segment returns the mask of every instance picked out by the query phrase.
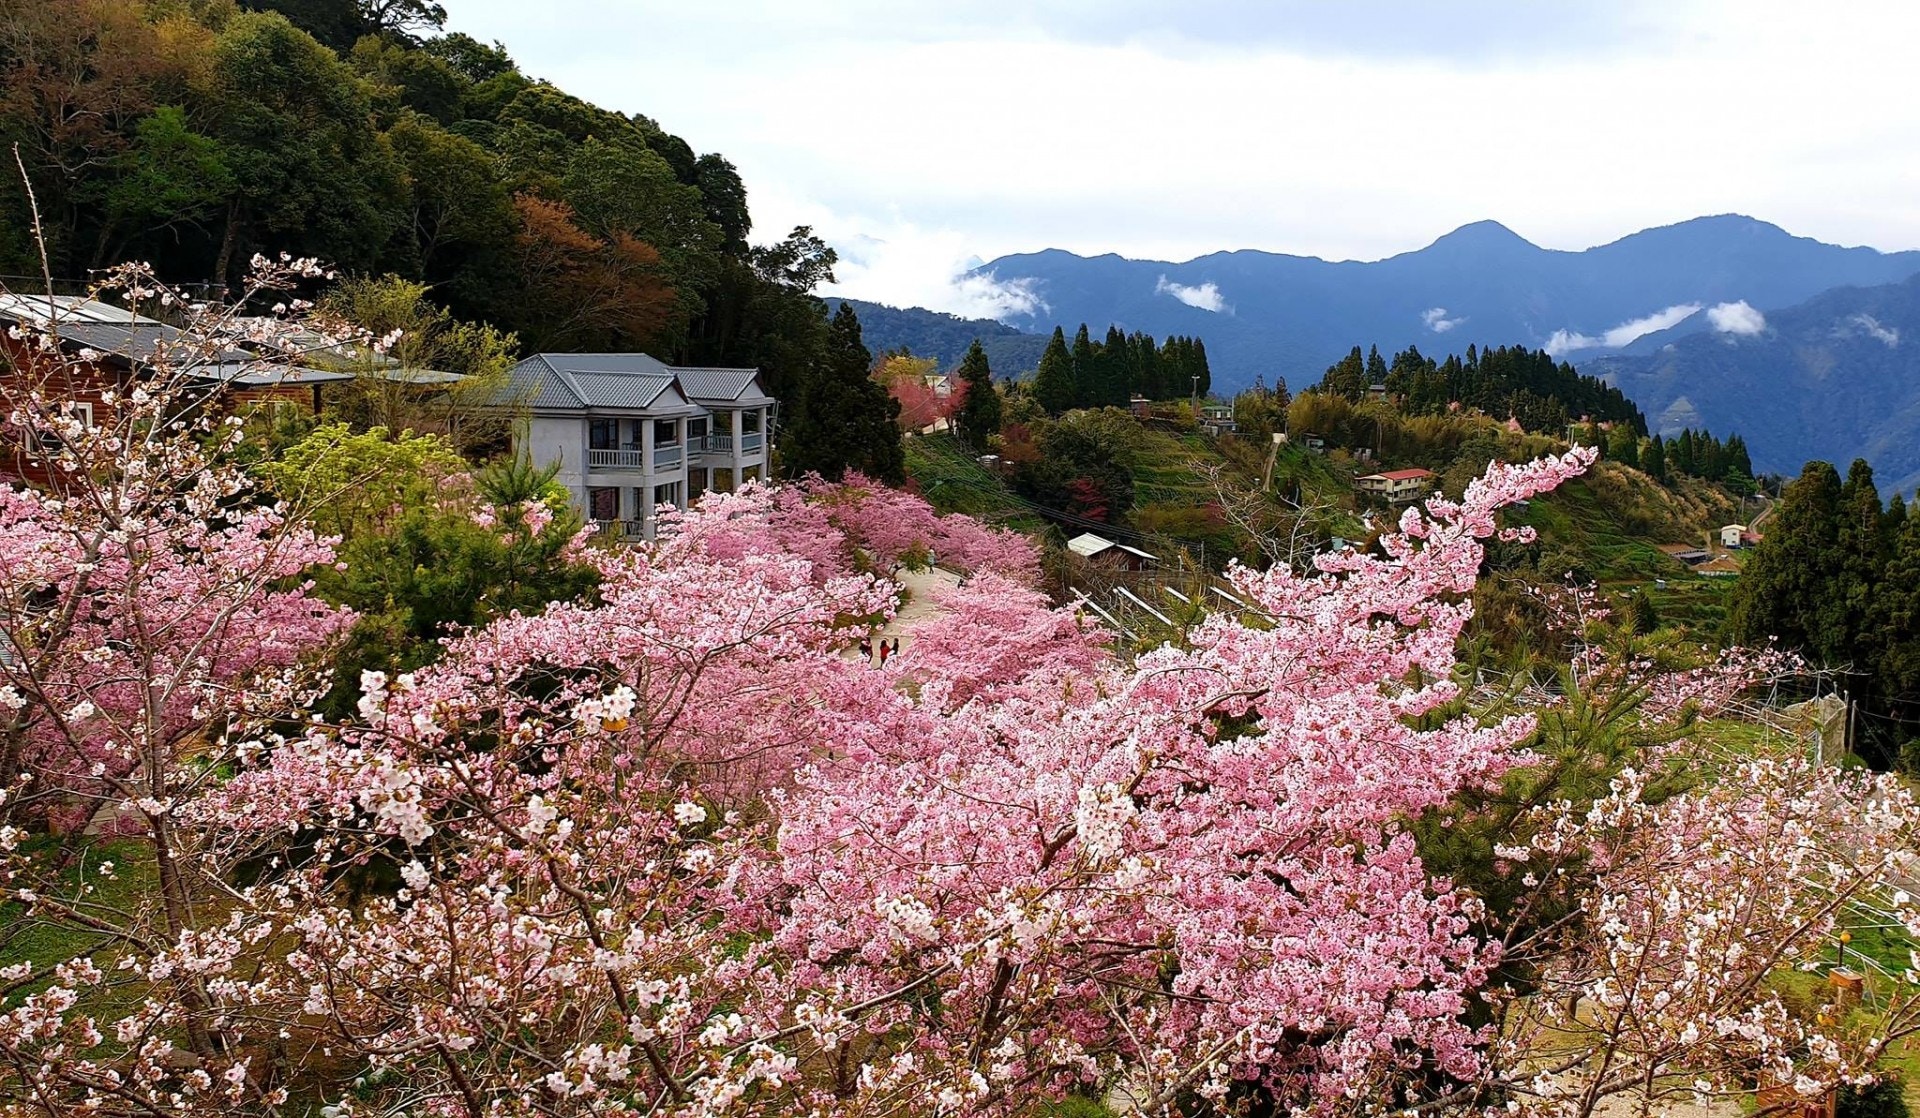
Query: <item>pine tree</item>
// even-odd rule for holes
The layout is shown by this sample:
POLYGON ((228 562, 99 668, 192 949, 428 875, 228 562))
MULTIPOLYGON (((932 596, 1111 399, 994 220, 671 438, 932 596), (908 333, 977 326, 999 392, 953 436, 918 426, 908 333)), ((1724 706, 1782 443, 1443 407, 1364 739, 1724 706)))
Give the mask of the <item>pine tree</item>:
POLYGON ((1762 644, 1776 636, 1785 647, 1824 657, 1819 641, 1834 628, 1827 607, 1832 598, 1840 567, 1837 539, 1842 483, 1832 464, 1817 461, 1808 463, 1799 478, 1787 486, 1764 539, 1744 567, 1730 607, 1728 624, 1732 638, 1743 643, 1762 644))
POLYGON ((1097 358, 1087 324, 1082 322, 1072 342, 1071 354, 1073 371, 1075 407, 1085 408, 1102 406, 1101 379, 1097 364, 1097 358))
POLYGON ((1859 666, 1873 657, 1876 641, 1866 621, 1871 599, 1891 556, 1891 542, 1886 533, 1885 513, 1870 464, 1856 458, 1841 489, 1835 533, 1838 568, 1822 614, 1824 631, 1816 636, 1815 647, 1832 663, 1851 662, 1859 666))
POLYGON ((1363 391, 1375 384, 1385 384, 1389 373, 1388 365, 1380 354, 1376 346, 1371 346, 1365 362, 1363 391))
POLYGON ((1002 424, 1002 402, 993 381, 989 363, 978 338, 971 343, 959 366, 957 373, 964 394, 955 418, 955 425, 962 440, 977 449, 984 448, 989 437, 999 432, 1002 424))
POLYGON ((1660 435, 1656 434, 1650 440, 1642 460, 1642 469, 1663 484, 1668 483, 1668 472, 1665 443, 1660 435))
POLYGON ((1169 395, 1163 373, 1163 366, 1154 338, 1142 332, 1137 332, 1129 337, 1129 346, 1134 356, 1140 394, 1151 400, 1166 400, 1169 395))
POLYGON ((1043 353, 1031 389, 1035 401, 1050 414, 1057 415, 1072 408, 1075 402, 1075 389, 1071 354, 1062 329, 1057 327, 1043 353))
POLYGON ((1101 347, 1101 362, 1105 392, 1105 402, 1110 405, 1123 408, 1128 407, 1133 390, 1130 361, 1124 332, 1116 325, 1110 325, 1104 342, 1101 347))
POLYGON ((783 445, 783 456, 789 477, 815 473, 835 481, 852 469, 892 485, 905 483, 904 453, 898 424, 899 404, 871 375, 872 355, 864 344, 859 320, 849 305, 843 302, 828 327, 824 355, 808 373, 800 392, 796 416, 783 445))
POLYGON ((1197 338, 1193 341, 1194 372, 1199 376, 1198 392, 1202 400, 1211 396, 1211 375, 1204 341, 1197 338))
POLYGON ((1878 705, 1892 717, 1908 723, 1920 717, 1920 515, 1905 512, 1869 611, 1869 623, 1877 635, 1873 685, 1878 705))

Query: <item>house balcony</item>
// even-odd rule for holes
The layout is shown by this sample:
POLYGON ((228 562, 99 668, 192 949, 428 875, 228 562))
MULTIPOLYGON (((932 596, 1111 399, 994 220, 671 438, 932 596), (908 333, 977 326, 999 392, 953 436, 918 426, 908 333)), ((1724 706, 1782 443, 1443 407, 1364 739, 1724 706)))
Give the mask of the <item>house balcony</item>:
MULTIPOLYGON (((590 470, 628 470, 645 471, 649 469, 647 451, 638 447, 600 449, 592 448, 587 451, 587 465, 590 470)), ((661 472, 676 469, 685 461, 685 448, 678 444, 656 446, 652 453, 651 472, 661 472)))
POLYGON ((645 535, 645 521, 640 519, 596 520, 591 521, 596 535, 628 539, 638 539, 645 535))
POLYGON ((592 448, 587 451, 589 469, 623 469, 642 470, 646 468, 645 451, 637 447, 604 449, 592 448))
POLYGON ((760 432, 748 432, 737 435, 729 434, 711 434, 705 437, 703 453, 710 456, 731 457, 737 441, 741 455, 753 455, 759 453, 764 447, 764 434, 760 432))

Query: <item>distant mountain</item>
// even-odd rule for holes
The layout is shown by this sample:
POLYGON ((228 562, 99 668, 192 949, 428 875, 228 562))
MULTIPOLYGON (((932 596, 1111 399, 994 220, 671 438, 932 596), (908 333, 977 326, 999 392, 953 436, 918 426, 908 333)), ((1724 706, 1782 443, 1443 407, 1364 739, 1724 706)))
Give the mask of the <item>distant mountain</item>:
POLYGON ((1655 431, 1706 426, 1717 433, 1737 431, 1746 439, 1757 469, 1792 474, 1811 458, 1828 459, 1844 470, 1853 457, 1865 457, 1874 465, 1882 493, 1895 489, 1911 494, 1920 483, 1920 276, 1899 283, 1834 289, 1787 308, 1726 317, 1703 332, 1672 329, 1647 337, 1634 347, 1650 352, 1604 356, 1581 364, 1581 370, 1612 382, 1642 407, 1655 431))
POLYGON ((956 367, 975 337, 981 341, 995 376, 1014 379, 1036 369, 1050 333, 1038 336, 990 319, 971 319, 921 308, 897 308, 862 300, 826 298, 829 308, 844 302, 851 306, 861 322, 865 344, 875 355, 887 350, 910 349, 916 356, 936 358, 944 371, 956 367))
POLYGON ((1373 262, 1341 262, 1255 251, 1223 252, 1180 263, 1128 260, 1113 254, 1087 258, 1059 250, 1001 257, 975 270, 1032 303, 1031 313, 1005 317, 1006 323, 1037 334, 1087 321, 1098 335, 1110 323, 1156 335, 1191 334, 1205 339, 1217 388, 1233 391, 1262 374, 1283 376, 1295 387, 1311 382, 1354 344, 1377 344, 1384 353, 1415 344, 1430 355, 1462 351, 1469 342, 1545 347, 1571 360, 1636 349, 1637 336, 1670 327, 1682 334, 1711 330, 1709 310, 1743 302, 1755 308, 1790 306, 1836 286, 1896 283, 1920 271, 1920 252, 1882 253, 1870 248, 1844 248, 1801 237, 1749 217, 1726 214, 1648 230, 1578 253, 1539 248, 1494 221, 1466 225, 1420 250, 1373 262))

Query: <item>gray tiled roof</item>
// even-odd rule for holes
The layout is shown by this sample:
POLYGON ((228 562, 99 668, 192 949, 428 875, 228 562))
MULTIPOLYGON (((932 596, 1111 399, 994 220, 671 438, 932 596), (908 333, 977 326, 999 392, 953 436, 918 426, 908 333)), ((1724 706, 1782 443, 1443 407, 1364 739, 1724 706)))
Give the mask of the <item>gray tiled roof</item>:
POLYGON ((43 322, 51 315, 64 324, 71 322, 90 322, 119 324, 158 325, 158 321, 127 310, 80 296, 59 295, 0 293, 0 317, 43 322))
POLYGON ((687 399, 721 401, 766 400, 759 391, 749 391, 758 383, 755 369, 676 369, 644 354, 544 354, 529 357, 511 371, 507 394, 535 411, 645 410, 669 401, 676 412, 686 410, 677 397, 664 402, 661 397, 676 385, 687 399))
POLYGON ((758 374, 756 369, 720 368, 690 368, 674 367, 672 371, 679 381, 685 394, 692 400, 737 400, 754 384, 758 374))
POLYGON ((206 352, 205 343, 196 344, 180 331, 172 327, 158 324, 110 324, 87 321, 62 321, 57 331, 63 341, 143 363, 149 363, 163 357, 171 361, 216 357, 221 361, 248 361, 251 355, 224 347, 213 353, 206 352))

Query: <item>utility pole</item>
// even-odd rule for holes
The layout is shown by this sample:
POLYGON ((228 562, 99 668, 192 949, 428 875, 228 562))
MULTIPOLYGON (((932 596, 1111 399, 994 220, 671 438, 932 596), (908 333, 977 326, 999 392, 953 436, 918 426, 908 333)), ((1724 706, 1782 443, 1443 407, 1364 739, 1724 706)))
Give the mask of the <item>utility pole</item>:
POLYGON ((1192 383, 1191 402, 1197 409, 1197 392, 1198 380, 1200 379, 1198 374, 1191 374, 1192 383))

